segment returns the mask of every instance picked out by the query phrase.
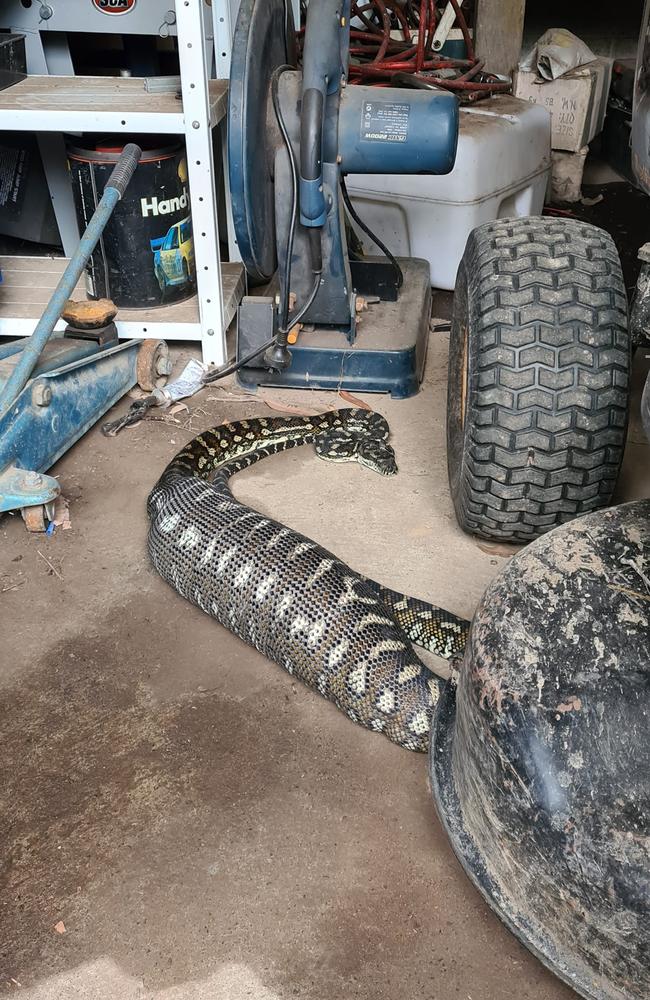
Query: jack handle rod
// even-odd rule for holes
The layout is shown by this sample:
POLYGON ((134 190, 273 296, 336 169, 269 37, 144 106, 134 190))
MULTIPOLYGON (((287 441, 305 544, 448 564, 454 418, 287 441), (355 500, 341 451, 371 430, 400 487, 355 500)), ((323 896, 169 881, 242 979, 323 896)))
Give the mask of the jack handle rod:
POLYGON ((122 197, 136 169, 142 153, 140 147, 130 142, 124 148, 109 178, 100 201, 79 243, 31 336, 27 339, 19 360, 8 379, 0 396, 0 418, 7 412, 27 383, 42 351, 52 334, 66 303, 72 294, 118 202, 122 197))

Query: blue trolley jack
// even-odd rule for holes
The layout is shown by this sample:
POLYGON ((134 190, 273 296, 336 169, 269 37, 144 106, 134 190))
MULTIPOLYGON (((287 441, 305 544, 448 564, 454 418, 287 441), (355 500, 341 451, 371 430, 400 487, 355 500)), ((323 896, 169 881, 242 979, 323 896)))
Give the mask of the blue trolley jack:
POLYGON ((60 491, 59 481, 45 473, 113 404, 138 382, 146 389, 152 389, 157 376, 168 373, 167 347, 163 342, 135 340, 119 343, 114 323, 97 331, 66 330, 65 336, 51 339, 55 327, 117 203, 123 195, 140 159, 141 151, 135 144, 127 144, 109 179, 100 202, 80 242, 31 337, 0 346, 0 513, 19 509, 29 530, 44 531, 52 519, 54 502, 60 491))

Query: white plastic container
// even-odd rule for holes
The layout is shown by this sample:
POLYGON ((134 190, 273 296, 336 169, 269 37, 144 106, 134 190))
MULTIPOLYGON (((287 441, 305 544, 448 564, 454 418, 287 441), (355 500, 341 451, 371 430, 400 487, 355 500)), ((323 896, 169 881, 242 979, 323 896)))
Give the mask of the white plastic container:
MULTIPOLYGON (((454 170, 448 175, 351 175, 347 177, 347 187, 360 217, 396 255, 423 258, 430 262, 432 287, 453 290, 457 271, 469 233, 480 224, 500 218, 538 215, 543 209, 550 168, 551 117, 543 107, 502 94, 481 102, 473 107, 461 109, 458 151, 454 170)), ((366 253, 377 254, 377 249, 363 232, 358 232, 366 253)))

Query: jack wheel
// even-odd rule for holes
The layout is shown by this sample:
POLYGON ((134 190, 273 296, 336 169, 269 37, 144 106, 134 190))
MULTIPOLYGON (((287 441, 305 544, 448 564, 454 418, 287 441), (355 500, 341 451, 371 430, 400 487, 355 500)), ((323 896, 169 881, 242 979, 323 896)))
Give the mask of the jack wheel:
POLYGON ((171 371, 167 344, 163 340, 147 339, 141 343, 138 353, 136 374, 138 384, 143 391, 151 393, 155 387, 165 384, 166 377, 171 371))
POLYGON ((618 253, 611 237, 605 231, 578 221, 534 218, 501 220, 478 227, 469 236, 456 283, 450 342, 447 417, 447 446, 449 483, 458 521, 463 530, 487 539, 523 543, 576 517, 611 504, 625 445, 629 405, 630 355, 625 287, 618 253))
POLYGON ((21 508, 21 514, 27 530, 31 533, 43 533, 47 531, 49 524, 54 518, 54 503, 49 503, 44 505, 39 505, 21 508))

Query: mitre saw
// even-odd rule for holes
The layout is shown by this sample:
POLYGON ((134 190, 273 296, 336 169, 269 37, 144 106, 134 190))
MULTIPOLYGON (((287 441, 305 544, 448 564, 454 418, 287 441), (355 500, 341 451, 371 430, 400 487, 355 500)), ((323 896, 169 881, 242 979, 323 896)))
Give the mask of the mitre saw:
POLYGON ((347 85, 350 35, 350 0, 311 0, 302 41, 302 70, 297 69, 296 37, 289 0, 242 0, 233 42, 229 106, 229 165, 233 218, 239 250, 255 293, 245 297, 239 309, 237 355, 240 382, 248 388, 265 385, 389 392, 397 398, 415 394, 423 375, 431 306, 429 266, 424 260, 395 258, 378 242, 380 257, 366 257, 360 251, 359 228, 372 237, 347 197, 345 174, 388 174, 448 173, 454 165, 458 133, 458 103, 450 92, 347 85))

